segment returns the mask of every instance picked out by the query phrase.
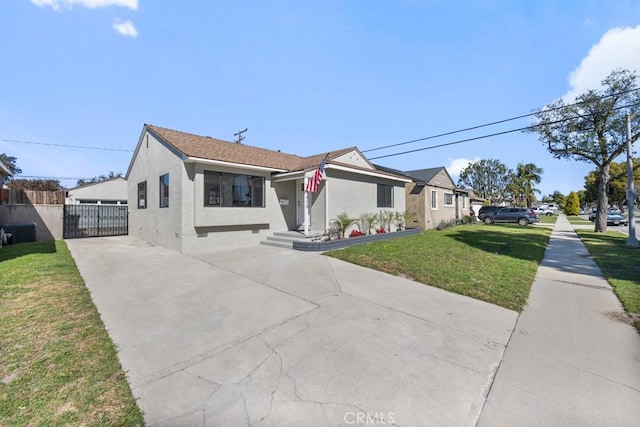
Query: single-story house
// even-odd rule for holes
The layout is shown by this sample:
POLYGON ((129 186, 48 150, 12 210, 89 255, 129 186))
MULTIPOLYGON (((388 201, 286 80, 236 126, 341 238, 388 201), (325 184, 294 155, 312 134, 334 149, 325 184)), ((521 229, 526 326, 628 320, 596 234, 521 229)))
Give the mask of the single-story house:
POLYGON ((117 204, 115 205, 127 204, 128 192, 128 188, 126 180, 122 177, 117 177, 103 181, 94 183, 89 183, 84 185, 69 189, 66 195, 66 204, 117 204))
POLYGON ((436 228, 442 222, 446 223, 461 220, 465 215, 469 215, 471 207, 469 190, 458 189, 444 166, 424 169, 407 171, 401 173, 412 178, 412 182, 406 185, 406 210, 417 213, 416 226, 426 229, 436 228))
POLYGON ((145 124, 126 175, 130 213, 129 218, 129 234, 150 242, 184 253, 191 253, 256 244, 276 231, 299 230, 306 234, 321 233, 331 228, 331 220, 343 212, 355 218, 365 213, 376 213, 381 210, 405 212, 405 184, 412 181, 407 177, 378 169, 355 147, 304 157, 145 124), (316 192, 306 191, 307 185, 324 160, 324 174, 316 192))

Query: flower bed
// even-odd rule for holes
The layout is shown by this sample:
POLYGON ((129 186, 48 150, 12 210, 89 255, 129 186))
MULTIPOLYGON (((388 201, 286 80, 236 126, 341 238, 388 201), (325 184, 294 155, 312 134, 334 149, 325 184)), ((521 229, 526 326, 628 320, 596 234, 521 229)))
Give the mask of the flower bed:
POLYGON ((322 241, 293 241, 293 249, 297 250, 322 252, 346 247, 354 245, 370 243, 375 241, 391 239, 420 233, 422 229, 416 228, 408 228, 410 229, 394 232, 360 236, 342 239, 322 241))

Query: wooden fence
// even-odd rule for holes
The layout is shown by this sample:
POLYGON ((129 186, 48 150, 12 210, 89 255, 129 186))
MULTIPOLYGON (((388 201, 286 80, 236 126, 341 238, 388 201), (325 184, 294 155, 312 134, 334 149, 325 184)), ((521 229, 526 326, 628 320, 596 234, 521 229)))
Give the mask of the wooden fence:
POLYGON ((56 191, 17 190, 15 189, 2 189, 0 192, 0 203, 8 205, 64 205, 66 192, 64 190, 56 191))

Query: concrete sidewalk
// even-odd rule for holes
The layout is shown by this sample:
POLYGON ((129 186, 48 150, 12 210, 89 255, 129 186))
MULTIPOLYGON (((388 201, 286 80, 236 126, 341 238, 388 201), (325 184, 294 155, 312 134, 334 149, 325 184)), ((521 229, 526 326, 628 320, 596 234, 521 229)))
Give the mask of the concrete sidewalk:
POLYGON ((532 287, 527 305, 517 321, 516 328, 509 342, 478 423, 482 426, 640 426, 640 337, 634 328, 621 320, 625 317, 622 306, 565 216, 561 215, 558 219, 546 252, 532 287))

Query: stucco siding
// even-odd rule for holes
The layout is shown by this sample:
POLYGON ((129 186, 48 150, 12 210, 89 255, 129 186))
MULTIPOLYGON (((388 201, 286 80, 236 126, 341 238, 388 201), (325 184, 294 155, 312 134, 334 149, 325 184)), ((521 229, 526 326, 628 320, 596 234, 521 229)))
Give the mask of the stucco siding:
MULTIPOLYGON (((403 212, 406 210, 405 197, 405 188, 404 183, 400 183, 396 181, 362 175, 351 174, 343 171, 329 170, 328 177, 329 208, 328 211, 330 221, 338 215, 345 212, 350 218, 358 218, 363 214, 376 214, 382 210, 394 212, 403 212), (384 184, 393 186, 393 207, 377 207, 377 184, 384 184)), ((395 230, 394 226, 391 230, 395 230)))
POLYGON ((127 181, 123 178, 116 178, 110 180, 92 184, 69 190, 68 195, 70 204, 77 203, 82 200, 113 201, 122 201, 126 202, 128 198, 128 186, 127 181))
POLYGON ((182 252, 182 225, 183 209, 190 209, 183 201, 183 183, 187 178, 187 172, 181 158, 158 141, 151 135, 147 133, 143 137, 136 157, 128 175, 128 197, 130 209, 129 224, 129 234, 155 244, 182 252), (160 208, 160 176, 169 173, 169 207, 160 208), (138 208, 138 183, 147 182, 147 192, 146 209, 138 208))
POLYGON ((290 229, 284 213, 291 214, 290 221, 295 223, 295 182, 272 183, 269 172, 203 164, 193 164, 186 167, 193 179, 185 180, 183 204, 191 207, 188 215, 186 210, 183 218, 184 242, 183 253, 203 252, 232 247, 240 247, 259 243, 274 231, 280 231, 290 229), (264 177, 264 207, 225 207, 204 205, 204 171, 251 175, 264 177), (287 200, 289 205, 280 205, 280 199, 287 200))

